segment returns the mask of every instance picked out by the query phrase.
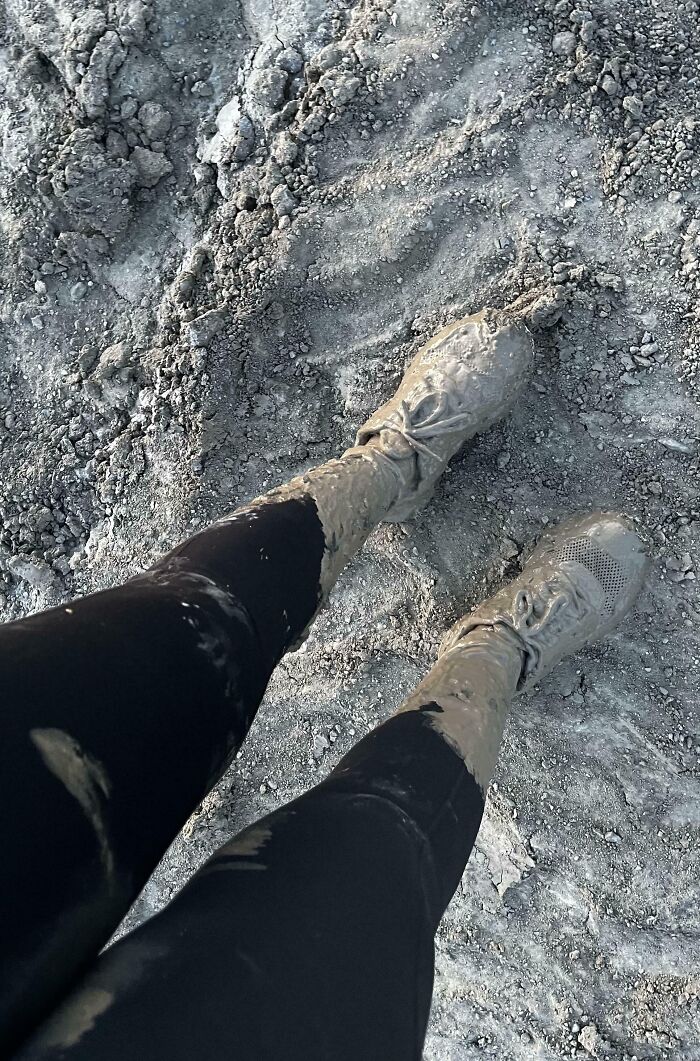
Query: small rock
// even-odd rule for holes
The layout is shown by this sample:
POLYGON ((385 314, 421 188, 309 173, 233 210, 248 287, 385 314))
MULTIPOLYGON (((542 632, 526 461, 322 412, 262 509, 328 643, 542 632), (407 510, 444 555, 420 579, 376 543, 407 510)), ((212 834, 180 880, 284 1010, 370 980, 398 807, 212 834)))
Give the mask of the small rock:
POLYGON ((617 96, 619 91, 619 86, 615 78, 608 74, 604 76, 601 86, 602 89, 608 96, 613 97, 617 96))
POLYGON ((188 324, 187 329, 190 347, 207 347, 213 339, 217 335, 223 330, 225 319, 221 310, 215 309, 204 313, 188 324))
POLYGON ((242 115, 238 127, 238 141, 234 153, 234 158, 239 161, 243 161, 250 156, 254 149, 255 143, 255 130, 252 122, 247 115, 242 115))
POLYGON ((190 89, 191 95, 200 98, 207 98, 213 96, 213 88, 205 81, 200 80, 195 82, 190 89))
POLYGON ((515 542, 509 538, 504 538, 501 547, 501 556, 506 559, 512 559, 519 555, 519 547, 516 542, 515 542))
POLYGON ((354 77, 350 77, 341 80, 336 84, 332 91, 332 97, 335 102, 339 104, 344 104, 349 102, 354 98, 358 91, 361 84, 360 78, 354 77))
POLYGON ((552 44, 552 48, 555 54, 562 56, 569 56, 576 50, 577 44, 577 39, 575 34, 569 31, 562 31, 554 36, 552 44))
POLYGON ((691 455, 695 453, 695 448, 690 444, 671 438, 661 438, 657 441, 666 449, 688 455, 691 455))
POLYGON ((133 97, 128 97, 121 103, 120 110, 121 119, 128 120, 136 115, 138 108, 138 101, 133 97))
POLYGON ((48 565, 41 561, 32 562, 20 556, 13 556, 7 560, 7 568, 15 579, 23 581, 36 588, 48 588, 55 584, 55 576, 48 565))
POLYGON ((633 95, 629 95, 624 97, 622 104, 624 110, 628 112, 632 117, 638 119, 642 117, 643 111, 643 103, 639 98, 633 95))
POLYGON ((165 176, 172 172, 173 167, 165 155, 142 147, 138 146, 132 150, 131 160, 135 165, 138 183, 143 187, 150 188, 155 186, 165 176))
POLYGON ((138 119, 147 137, 151 140, 160 140, 169 132, 172 122, 171 116, 168 110, 156 101, 147 101, 140 108, 138 112, 138 119))
POLYGON ((595 278, 597 284, 602 288, 612 290, 619 293, 624 290, 624 280, 619 276, 609 273, 598 273, 595 278))
POLYGON ((323 71, 327 71, 337 66, 343 56, 342 52, 335 44, 329 44, 320 51, 315 57, 312 64, 318 69, 323 71))
POLYGON ((78 360, 78 366, 82 375, 86 377, 97 360, 98 352, 94 347, 86 346, 81 350, 78 360))
POLYGON ((298 73, 302 70, 303 64, 303 59, 299 52, 292 48, 286 48, 278 54, 275 60, 277 66, 289 73, 293 75, 298 73))
POLYGON ((274 142, 273 151, 273 155, 276 161, 281 165, 290 165, 295 161, 298 156, 299 151, 298 146, 289 134, 285 132, 279 135, 274 142))
POLYGON ((251 70, 246 83, 246 97, 250 111, 258 119, 261 114, 268 114, 284 104, 284 93, 287 82, 287 76, 285 72, 275 67, 264 66, 251 70))
POLYGON ((594 1024, 588 1024, 582 1028, 578 1036, 578 1043, 585 1051, 591 1054, 596 1054, 601 1041, 597 1028, 594 1024))
POLYGON ((129 154, 129 148, 126 139, 122 134, 115 130, 110 130, 107 134, 105 145, 106 145, 106 154, 113 159, 127 159, 129 154))
POLYGON ((313 754, 315 758, 320 758, 330 746, 330 743, 328 739, 325 735, 321 734, 314 737, 313 746, 313 754))
POLYGON ((84 297, 87 292, 88 288, 87 284, 83 281, 77 281, 70 289, 70 296, 73 302, 79 301, 84 297))
POLYGON ((96 371, 96 375, 102 379, 109 379, 119 371, 129 366, 131 357, 131 352, 129 346, 124 342, 118 342, 106 348, 100 356, 98 365, 96 371))
POLYGON ((299 206, 298 201, 285 184, 279 184, 273 191, 270 197, 271 203, 278 217, 289 215, 299 206))

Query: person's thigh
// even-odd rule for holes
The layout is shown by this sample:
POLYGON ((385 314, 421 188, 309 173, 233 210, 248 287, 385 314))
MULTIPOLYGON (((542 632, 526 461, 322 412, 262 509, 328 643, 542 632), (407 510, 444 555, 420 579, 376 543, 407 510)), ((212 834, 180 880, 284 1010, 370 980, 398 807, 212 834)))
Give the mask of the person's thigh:
POLYGON ((483 796, 461 759, 421 711, 398 714, 359 743, 324 782, 288 806, 259 821, 218 851, 166 909, 102 955, 74 993, 43 1027, 17 1061, 116 1061, 130 1054, 146 1061, 217 1061, 229 1057, 244 1061, 413 1061, 421 1057, 433 986, 433 933, 466 863, 483 811, 483 796))
POLYGON ((311 619, 318 604, 323 535, 314 505, 292 500, 216 525, 182 545, 154 568, 124 585, 0 627, 0 685, 4 694, 0 726, 0 787, 6 855, 0 882, 3 916, 0 928, 0 1045, 9 1049, 68 987, 77 971, 105 944, 172 840, 239 747, 254 716, 274 664, 311 619))
POLYGON ((116 1061, 135 1056, 141 1061, 323 1061, 417 1061, 421 1052, 432 989, 433 952, 432 925, 421 881, 421 838, 404 814, 382 798, 320 792, 262 821, 222 849, 167 909, 104 954, 86 980, 17 1059, 116 1061))

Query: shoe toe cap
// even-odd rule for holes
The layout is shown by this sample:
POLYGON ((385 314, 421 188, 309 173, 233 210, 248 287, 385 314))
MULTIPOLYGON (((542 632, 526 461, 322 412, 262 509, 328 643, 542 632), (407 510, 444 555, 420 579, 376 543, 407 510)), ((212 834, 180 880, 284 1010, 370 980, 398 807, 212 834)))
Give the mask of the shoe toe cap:
POLYGON ((645 584, 650 562, 647 544, 643 536, 627 516, 613 512, 596 512, 569 520, 547 534, 535 553, 560 561, 568 560, 580 563, 590 571, 601 585, 605 596, 606 609, 614 622, 626 613, 645 584))

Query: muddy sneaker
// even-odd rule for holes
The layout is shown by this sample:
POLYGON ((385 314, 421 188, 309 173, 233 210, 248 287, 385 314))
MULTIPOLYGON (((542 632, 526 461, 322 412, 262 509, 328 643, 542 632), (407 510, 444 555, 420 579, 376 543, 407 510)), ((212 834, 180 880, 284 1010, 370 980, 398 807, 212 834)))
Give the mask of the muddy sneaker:
POLYGON ((360 428, 356 442, 357 447, 365 446, 396 474, 400 491, 386 518, 389 522, 400 522, 409 518, 430 499, 435 484, 450 460, 466 441, 494 424, 510 410, 529 377, 533 356, 533 340, 522 313, 515 309, 499 311, 486 309, 475 315, 464 318, 442 330, 419 351, 409 366, 395 395, 360 428))
POLYGON ((565 523, 543 537, 520 575, 451 629, 442 642, 440 654, 459 648, 460 640, 478 627, 506 626, 517 635, 524 661, 518 689, 529 688, 566 656, 577 651, 587 642, 599 639, 616 626, 627 613, 644 584, 649 562, 644 543, 630 521, 621 514, 598 512, 565 523))

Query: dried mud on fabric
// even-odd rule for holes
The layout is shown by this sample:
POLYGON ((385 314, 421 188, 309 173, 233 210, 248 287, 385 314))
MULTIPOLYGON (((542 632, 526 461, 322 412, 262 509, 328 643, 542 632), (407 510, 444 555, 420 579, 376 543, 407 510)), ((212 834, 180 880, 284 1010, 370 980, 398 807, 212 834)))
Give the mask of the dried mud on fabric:
POLYGON ((345 573, 306 643, 279 667, 246 747, 171 848, 130 917, 131 925, 160 907, 212 850, 242 826, 313 784, 424 675, 449 624, 510 576, 546 522, 595 505, 623 508, 650 528, 656 557, 650 588, 619 634, 562 665, 512 712, 478 847, 439 932, 434 1007, 424 1056, 430 1061, 604 1058, 700 1059, 700 821, 697 564, 700 557, 698 490, 700 311, 700 10, 697 0, 628 2, 367 0, 356 3, 7 0, 0 17, 0 604, 6 621, 113 583, 143 569, 197 527, 350 446, 359 425, 392 393, 408 360, 436 331, 459 317, 553 287, 563 313, 537 340, 534 375, 510 419, 476 440, 453 463, 430 506, 411 523, 382 526, 345 573))

